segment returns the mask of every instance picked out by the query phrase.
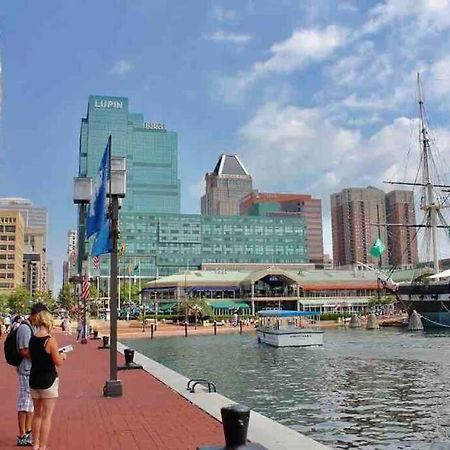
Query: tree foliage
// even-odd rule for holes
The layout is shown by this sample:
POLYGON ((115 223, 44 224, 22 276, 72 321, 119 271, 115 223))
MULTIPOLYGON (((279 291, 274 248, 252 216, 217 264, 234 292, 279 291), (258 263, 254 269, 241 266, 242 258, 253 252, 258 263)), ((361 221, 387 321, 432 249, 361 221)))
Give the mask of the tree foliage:
POLYGON ((66 283, 61 287, 58 297, 58 303, 60 307, 66 310, 71 311, 76 306, 77 302, 74 289, 74 283, 66 283))
POLYGON ((29 291, 24 287, 16 287, 8 296, 8 306, 10 310, 13 314, 19 314, 23 315, 29 313, 33 302, 29 291))
POLYGON ((186 298, 180 302, 177 306, 176 311, 179 315, 183 315, 185 317, 192 317, 196 316, 198 318, 206 317, 212 316, 212 309, 207 303, 205 299, 196 299, 186 298))

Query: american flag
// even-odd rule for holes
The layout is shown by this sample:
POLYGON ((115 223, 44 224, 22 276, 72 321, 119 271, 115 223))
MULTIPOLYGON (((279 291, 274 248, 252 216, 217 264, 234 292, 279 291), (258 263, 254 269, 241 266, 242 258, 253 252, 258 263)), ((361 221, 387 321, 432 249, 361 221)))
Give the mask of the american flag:
POLYGON ((93 267, 96 269, 98 269, 100 265, 100 260, 99 256, 93 256, 92 260, 93 264, 93 267))
POLYGON ((90 289, 90 282, 88 277, 84 277, 82 285, 82 291, 81 296, 82 300, 86 300, 89 299, 90 289))

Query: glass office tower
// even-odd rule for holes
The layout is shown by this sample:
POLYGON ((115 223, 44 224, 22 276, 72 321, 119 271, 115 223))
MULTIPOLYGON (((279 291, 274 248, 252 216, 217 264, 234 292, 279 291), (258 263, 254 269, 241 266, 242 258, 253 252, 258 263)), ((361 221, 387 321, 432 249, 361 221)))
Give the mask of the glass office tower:
MULTIPOLYGON (((180 183, 178 177, 178 166, 177 133, 167 130, 163 123, 145 122, 143 114, 128 112, 128 98, 120 97, 89 96, 87 115, 81 122, 79 154, 79 176, 95 177, 109 136, 112 135, 112 156, 126 156, 127 190, 120 214, 121 243, 129 260, 129 264, 133 264, 133 259, 139 253, 141 264, 141 275, 151 277, 155 274, 154 258, 151 254, 146 257, 138 239, 145 228, 151 214, 160 213, 180 213, 180 183)), ((108 275, 108 264, 107 257, 102 257, 102 274, 108 275)))

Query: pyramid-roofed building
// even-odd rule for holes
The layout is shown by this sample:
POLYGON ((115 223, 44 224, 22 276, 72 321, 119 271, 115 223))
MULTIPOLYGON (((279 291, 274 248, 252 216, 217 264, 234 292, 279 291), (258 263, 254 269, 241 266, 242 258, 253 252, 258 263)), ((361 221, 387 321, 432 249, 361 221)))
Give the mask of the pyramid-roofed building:
POLYGON ((206 192, 201 201, 201 210, 202 214, 211 215, 239 215, 239 205, 242 198, 253 190, 252 185, 252 178, 243 164, 237 155, 226 154, 222 154, 219 158, 213 172, 205 174, 206 188, 206 192))

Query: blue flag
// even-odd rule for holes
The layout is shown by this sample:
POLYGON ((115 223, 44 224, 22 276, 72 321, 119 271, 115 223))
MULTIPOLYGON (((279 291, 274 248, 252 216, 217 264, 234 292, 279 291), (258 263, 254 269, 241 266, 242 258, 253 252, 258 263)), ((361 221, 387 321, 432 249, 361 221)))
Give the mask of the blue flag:
POLYGON ((100 231, 107 220, 106 216, 107 212, 107 197, 109 174, 109 165, 111 154, 110 143, 110 139, 108 139, 108 143, 106 147, 101 161, 100 166, 94 181, 92 196, 90 202, 87 220, 86 221, 86 236, 87 238, 100 231))
POLYGON ((112 249, 112 240, 110 234, 110 226, 109 221, 105 219, 101 229, 97 234, 94 241, 91 252, 92 256, 99 256, 104 254, 111 253, 112 249))

